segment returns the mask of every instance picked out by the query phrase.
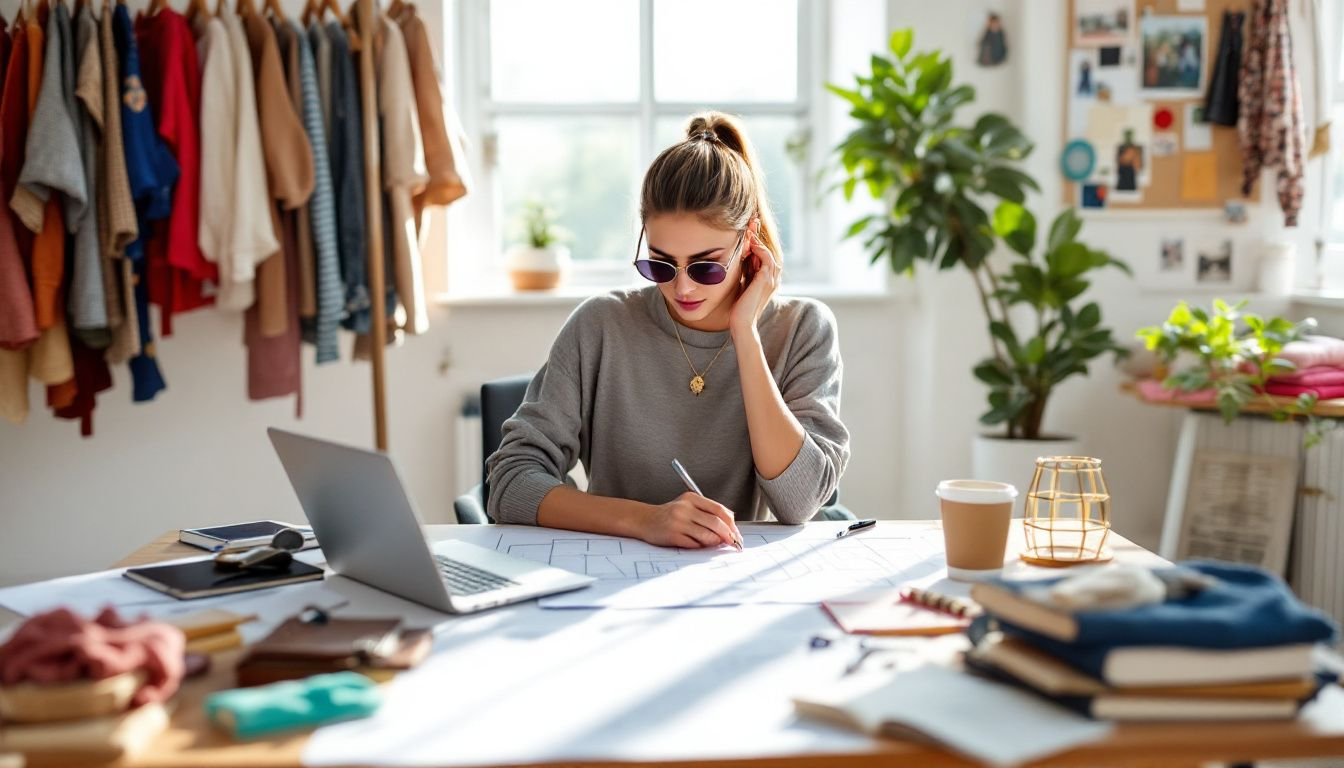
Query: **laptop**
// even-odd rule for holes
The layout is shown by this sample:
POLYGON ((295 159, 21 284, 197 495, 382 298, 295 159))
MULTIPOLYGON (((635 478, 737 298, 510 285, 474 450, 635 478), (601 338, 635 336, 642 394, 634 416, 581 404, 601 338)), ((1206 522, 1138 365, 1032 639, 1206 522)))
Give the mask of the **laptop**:
POLYGON ((446 613, 463 614, 589 586, 596 578, 517 558, 466 542, 450 540, 429 545, 424 538, 419 517, 390 456, 309 437, 270 427, 267 432, 331 569, 340 575, 446 613))

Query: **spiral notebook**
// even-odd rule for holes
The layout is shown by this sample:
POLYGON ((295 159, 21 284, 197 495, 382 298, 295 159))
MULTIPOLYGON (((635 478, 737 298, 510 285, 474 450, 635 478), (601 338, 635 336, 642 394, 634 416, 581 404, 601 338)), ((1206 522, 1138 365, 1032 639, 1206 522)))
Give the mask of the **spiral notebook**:
POLYGON ((822 608, 841 629, 850 634, 929 636, 963 632, 979 612, 978 606, 970 601, 915 588, 905 588, 900 591, 862 600, 831 600, 822 603, 822 608))

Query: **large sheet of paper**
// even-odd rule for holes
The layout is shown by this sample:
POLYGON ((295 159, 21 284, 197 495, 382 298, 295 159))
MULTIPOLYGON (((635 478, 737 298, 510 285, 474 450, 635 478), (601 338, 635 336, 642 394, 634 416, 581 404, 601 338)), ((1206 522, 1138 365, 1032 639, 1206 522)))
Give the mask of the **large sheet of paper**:
POLYGON ((317 729, 301 757, 305 765, 477 766, 612 760, 646 761, 749 758, 871 750, 872 737, 802 720, 794 713, 790 697, 840 678, 843 668, 855 658, 856 644, 840 637, 817 607, 776 605, 670 611, 553 611, 528 604, 463 618, 447 618, 435 628, 434 655, 384 687, 384 705, 370 718, 317 729), (824 632, 835 640, 829 648, 812 650, 808 638, 824 632))
POLYGON ((599 581, 589 588, 541 599, 545 608, 657 608, 774 603, 815 603, 859 592, 888 589, 942 574, 945 568, 941 533, 936 527, 912 531, 910 527, 883 526, 837 539, 835 534, 847 524, 838 522, 795 527, 741 523, 745 551, 729 547, 695 550, 658 547, 636 540, 539 528, 507 527, 474 531, 463 538, 510 555, 597 577, 599 581))

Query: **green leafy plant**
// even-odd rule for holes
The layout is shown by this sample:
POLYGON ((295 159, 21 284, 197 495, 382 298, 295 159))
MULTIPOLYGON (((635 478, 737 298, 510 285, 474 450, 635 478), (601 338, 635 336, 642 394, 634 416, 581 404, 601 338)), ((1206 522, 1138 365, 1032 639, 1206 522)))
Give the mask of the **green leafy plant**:
POLYGON ((1102 325, 1098 304, 1073 305, 1089 287, 1087 272, 1110 265, 1129 272, 1123 263, 1076 240, 1082 223, 1071 209, 1055 219, 1041 254, 1035 257, 1036 220, 1023 205, 1028 190, 1040 190, 1035 180, 1020 168, 1034 144, 1002 114, 983 114, 968 126, 959 120, 959 110, 975 100, 971 85, 954 85, 951 61, 941 52, 914 52, 912 30, 893 31, 888 45, 891 56, 872 55, 869 73, 857 75, 852 89, 828 83, 828 90, 849 102, 857 126, 834 148, 844 172, 838 185, 849 200, 860 186, 883 203, 883 212, 859 218, 849 228, 845 237, 861 237, 873 263, 886 257, 893 272, 909 275, 920 260, 946 271, 960 265, 968 271, 978 291, 993 354, 974 368, 975 375, 989 386, 989 409, 980 419, 988 425, 1004 424, 1008 438, 1038 439, 1046 404, 1055 387, 1073 375, 1086 375, 1089 361, 1106 352, 1123 353, 1102 325), (996 272, 988 259, 1001 239, 1014 253, 1007 272, 996 272), (1024 318, 1031 330, 1019 333, 1024 318))
POLYGON ((1016 255, 998 282, 1003 286, 994 293, 996 304, 985 303, 994 353, 974 367, 975 376, 989 386, 990 410, 981 417, 982 424, 1007 424, 1009 437, 1038 438, 1047 401, 1057 386, 1074 375, 1087 375, 1089 362, 1106 353, 1122 356, 1128 353, 1113 340, 1112 330, 1102 327, 1102 310, 1095 301, 1076 306, 1091 284, 1085 277, 1089 271, 1112 266, 1129 274, 1129 266, 1100 250, 1091 248, 1076 239, 1083 223, 1072 209, 1066 209, 1052 223, 1040 256, 1032 254, 1036 246, 1036 221, 1030 212, 1016 203, 1004 201, 994 210, 994 230, 1016 255), (1024 318, 1028 333, 1020 335, 1013 321, 1024 318))
POLYGON ((1305 393, 1288 402, 1265 393, 1264 386, 1271 377, 1295 371, 1295 364, 1279 356, 1285 346, 1315 328, 1314 319, 1296 322, 1277 316, 1266 319, 1259 315, 1241 312, 1247 302, 1231 305, 1220 299, 1213 302, 1212 312, 1180 301, 1161 325, 1141 328, 1136 335, 1169 366, 1182 352, 1194 355, 1198 363, 1173 373, 1163 380, 1164 387, 1185 392, 1214 390, 1217 405, 1224 421, 1230 424, 1250 403, 1262 403, 1273 418, 1282 421, 1294 416, 1306 417, 1308 423, 1306 447, 1314 446, 1335 423, 1313 415, 1317 397, 1312 393, 1305 393))
POLYGON ((541 249, 568 240, 568 232, 556 224, 558 217, 555 209, 539 201, 530 200, 524 202, 520 211, 518 225, 524 241, 532 247, 541 249))

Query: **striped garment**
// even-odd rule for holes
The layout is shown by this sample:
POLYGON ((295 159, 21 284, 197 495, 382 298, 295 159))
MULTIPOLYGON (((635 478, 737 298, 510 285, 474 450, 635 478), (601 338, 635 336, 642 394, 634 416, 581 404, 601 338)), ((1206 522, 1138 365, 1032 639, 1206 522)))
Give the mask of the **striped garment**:
POLYGON ((314 193, 308 204, 316 255, 317 279, 316 360, 319 364, 339 359, 337 330, 344 312, 345 302, 340 270, 334 197, 319 89, 313 56, 306 33, 296 22, 290 21, 291 31, 295 36, 299 51, 302 98, 302 118, 313 154, 315 177, 314 193))

